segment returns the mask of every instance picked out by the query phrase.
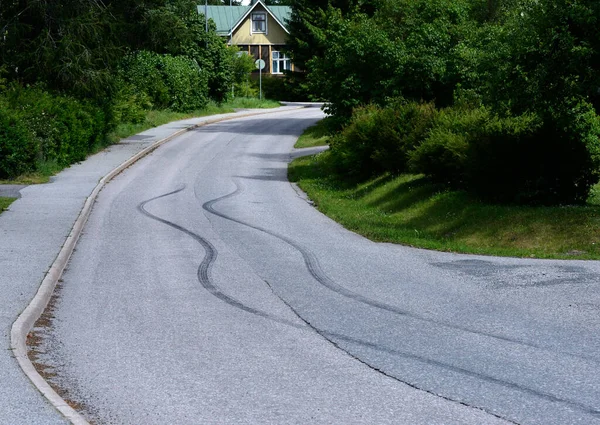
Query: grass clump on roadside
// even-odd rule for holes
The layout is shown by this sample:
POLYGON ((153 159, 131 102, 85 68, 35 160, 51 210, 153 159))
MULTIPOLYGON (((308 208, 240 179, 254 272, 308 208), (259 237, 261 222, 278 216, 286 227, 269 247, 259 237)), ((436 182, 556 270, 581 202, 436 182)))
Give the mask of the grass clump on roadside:
POLYGON ((349 229, 376 241, 397 243, 436 250, 491 255, 546 258, 600 259, 600 188, 596 186, 586 206, 561 206, 557 207, 498 205, 480 201, 463 191, 451 190, 420 175, 406 174, 395 176, 384 174, 359 183, 352 183, 332 172, 330 153, 326 152, 315 156, 296 159, 290 166, 289 173, 290 180, 297 182, 315 203, 319 210, 349 229))
POLYGON ((331 118, 326 118, 321 120, 314 125, 306 129, 296 142, 295 148, 306 148, 327 145, 332 133, 332 126, 330 123, 331 118))
POLYGON ((9 205, 16 200, 16 198, 2 197, 0 197, 0 213, 8 209, 9 205))

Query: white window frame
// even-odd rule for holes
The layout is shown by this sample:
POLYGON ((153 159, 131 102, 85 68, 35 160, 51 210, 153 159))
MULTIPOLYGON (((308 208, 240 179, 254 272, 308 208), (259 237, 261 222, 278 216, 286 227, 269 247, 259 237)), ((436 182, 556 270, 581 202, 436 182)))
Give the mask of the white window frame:
POLYGON ((281 51, 273 50, 271 53, 271 74, 283 74, 285 70, 291 70, 291 58, 281 51), (287 63, 287 69, 285 64, 287 63), (277 71, 274 70, 277 69, 277 71))
POLYGON ((267 13, 262 11, 258 11, 260 12, 252 12, 251 17, 251 24, 250 31, 251 29, 251 34, 267 34, 268 30, 267 26, 268 18, 267 13), (262 22, 264 27, 264 31, 256 30, 255 29, 255 23, 260 23, 262 22), (255 17, 259 17, 257 16, 261 16, 265 19, 255 19, 255 17))

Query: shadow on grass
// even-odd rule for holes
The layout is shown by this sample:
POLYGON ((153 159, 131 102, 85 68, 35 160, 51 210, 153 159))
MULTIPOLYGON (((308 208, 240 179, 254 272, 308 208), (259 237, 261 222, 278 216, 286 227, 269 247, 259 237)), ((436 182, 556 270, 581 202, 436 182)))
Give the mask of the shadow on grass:
POLYGON ((600 258, 600 206, 535 207, 491 204, 480 201, 465 192, 448 190, 420 176, 403 175, 396 177, 385 175, 360 183, 332 174, 326 158, 305 158, 293 163, 294 176, 325 213, 345 226, 374 240, 408 244, 421 247, 453 251, 514 256, 530 256, 554 258, 600 258))

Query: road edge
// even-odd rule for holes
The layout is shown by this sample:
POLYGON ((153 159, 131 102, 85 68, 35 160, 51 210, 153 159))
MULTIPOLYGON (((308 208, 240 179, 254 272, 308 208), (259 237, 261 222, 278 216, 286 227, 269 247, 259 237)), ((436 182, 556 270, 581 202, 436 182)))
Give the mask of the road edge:
MULTIPOLYGON (((54 261, 41 283, 34 297, 13 323, 11 330, 10 344, 14 357, 27 377, 43 396, 69 421, 74 425, 91 425, 88 421, 62 398, 38 372, 28 356, 26 338, 36 322, 44 312, 54 292, 56 286, 73 252, 79 237, 86 223, 99 192, 109 181, 139 160, 146 156, 162 145, 185 133, 207 125, 239 118, 282 112, 275 110, 268 110, 206 120, 177 131, 147 147, 122 163, 100 179, 98 183, 87 198, 68 236, 54 261)), ((299 106, 289 110, 302 109, 306 106, 299 106)))

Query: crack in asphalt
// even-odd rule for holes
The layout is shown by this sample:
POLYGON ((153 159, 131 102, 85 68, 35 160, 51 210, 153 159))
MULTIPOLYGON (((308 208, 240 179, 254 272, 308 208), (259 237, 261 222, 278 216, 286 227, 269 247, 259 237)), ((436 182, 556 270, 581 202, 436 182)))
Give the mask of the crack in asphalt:
MULTIPOLYGON (((283 241, 299 251, 303 257, 306 267, 315 280, 332 291, 346 297, 365 304, 400 315, 423 321, 444 327, 529 347, 548 352, 553 353, 544 347, 505 337, 478 331, 422 317, 394 306, 367 298, 348 289, 338 284, 326 275, 314 254, 290 238, 260 226, 253 225, 225 214, 215 209, 214 204, 238 195, 243 191, 243 187, 239 182, 234 181, 236 189, 230 193, 206 202, 202 206, 205 211, 222 218, 267 234, 283 241)), ((375 370, 413 387, 440 396, 440 395, 415 386, 397 377, 388 374, 358 358, 339 346, 336 342, 326 337, 338 338, 348 342, 357 344, 427 364, 432 365, 479 379, 484 381, 529 394, 551 402, 556 402, 574 407, 581 411, 596 416, 600 416, 600 411, 593 407, 574 401, 559 398, 551 394, 546 393, 511 382, 474 372, 466 369, 413 354, 399 351, 361 340, 357 340, 347 336, 330 333, 318 329, 312 325, 305 319, 288 303, 273 291, 277 297, 289 307, 298 317, 319 334, 328 340, 338 348, 375 370)), ((577 358, 581 357, 568 353, 562 353, 577 358)), ((463 402, 448 398, 449 400, 459 403, 463 402)), ((490 412, 483 410, 490 414, 505 419, 490 412)), ((591 359, 583 358, 588 361, 591 359)))
MULTIPOLYGON (((457 330, 472 334, 528 347, 554 354, 554 352, 543 346, 533 344, 529 342, 492 333, 484 332, 465 327, 439 321, 422 316, 386 303, 371 299, 346 288, 338 284, 323 271, 317 258, 313 253, 290 238, 263 227, 251 224, 227 215, 213 208, 214 204, 238 195, 243 191, 243 185, 237 181, 233 181, 237 189, 228 194, 204 203, 202 208, 214 215, 272 236, 286 243, 298 251, 303 257, 308 270, 316 281, 330 290, 343 296, 373 307, 399 315, 445 327, 453 330, 457 330)), ((560 352, 562 354, 598 364, 598 360, 565 352, 560 352)))
POLYGON ((518 423, 477 406, 470 405, 462 401, 453 399, 416 386, 384 371, 366 362, 339 345, 334 339, 338 339, 384 352, 422 361, 427 361, 442 367, 443 364, 427 359, 422 359, 414 355, 393 350, 368 342, 336 333, 321 330, 314 326, 300 315, 297 310, 275 292, 269 282, 263 280, 272 293, 288 307, 306 326, 300 325, 246 305, 234 298, 224 293, 215 285, 211 282, 210 273, 212 266, 217 259, 218 253, 217 249, 206 239, 184 227, 149 212, 145 207, 150 202, 176 194, 185 190, 186 184, 175 190, 152 198, 142 202, 138 206, 138 210, 146 216, 182 232, 197 241, 204 249, 205 255, 198 268, 197 277, 202 286, 212 295, 218 299, 233 307, 251 314, 271 320, 302 330, 311 330, 338 349, 367 367, 385 376, 410 387, 427 393, 451 402, 481 411, 492 416, 514 424, 518 423))
MULTIPOLYGON (((337 333, 322 330, 313 325, 307 320, 292 306, 275 292, 269 283, 264 281, 277 298, 281 300, 306 326, 299 325, 295 323, 246 305, 240 301, 221 291, 211 280, 211 269, 218 256, 218 251, 208 240, 182 226, 151 213, 146 209, 146 205, 150 202, 182 192, 187 186, 184 185, 175 190, 152 198, 142 202, 138 206, 138 210, 146 216, 184 233, 192 238, 201 245, 205 252, 204 258, 198 267, 197 277, 202 286, 210 293, 218 299, 237 309, 302 330, 309 328, 339 349, 348 355, 377 372, 411 387, 456 403, 481 410, 486 413, 504 420, 510 420, 480 407, 470 405, 462 401, 450 398, 416 386, 384 371, 370 364, 354 355, 335 341, 336 339, 426 364, 431 365, 535 396, 548 401, 569 405, 591 415, 600 416, 600 412, 594 408, 574 401, 559 398, 551 394, 545 393, 510 382, 449 364, 413 354, 392 349, 376 344, 337 333)), ((322 276, 326 276, 322 271, 319 264, 314 255, 287 237, 280 235, 258 226, 254 226, 226 215, 214 209, 213 204, 241 193, 240 185, 236 184, 236 190, 230 194, 214 199, 203 204, 203 208, 207 211, 223 218, 268 234, 278 238, 291 245, 303 255, 307 267, 315 279, 319 280, 322 276)), ((376 307, 389 305, 370 300, 346 289, 345 292, 357 295, 358 301, 367 300, 369 305, 376 307)), ((339 287, 328 276, 325 286, 339 287)), ((429 319, 423 320, 444 326, 449 326, 429 319)), ((404 312, 403 315, 414 316, 404 312)))

